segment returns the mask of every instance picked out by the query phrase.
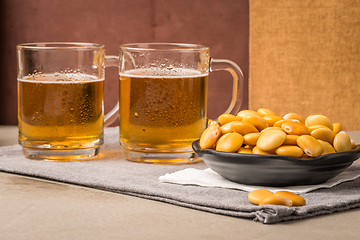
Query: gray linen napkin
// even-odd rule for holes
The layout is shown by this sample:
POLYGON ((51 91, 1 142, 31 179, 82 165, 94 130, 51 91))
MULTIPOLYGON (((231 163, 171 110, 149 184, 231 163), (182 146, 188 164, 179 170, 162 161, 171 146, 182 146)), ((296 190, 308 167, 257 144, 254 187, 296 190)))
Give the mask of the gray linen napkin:
MULTIPOLYGON (((307 205, 302 207, 290 207, 268 205, 262 206, 255 206, 248 201, 246 192, 234 189, 201 187, 199 186, 162 183, 157 179, 161 176, 187 168, 206 169, 206 165, 202 162, 195 163, 190 165, 156 165, 135 163, 125 160, 121 149, 118 143, 118 128, 105 128, 105 143, 101 148, 99 157, 95 160, 72 162, 57 162, 37 161, 28 159, 23 156, 21 147, 18 145, 0 148, 0 171, 14 173, 85 186, 108 191, 136 196, 209 212, 231 216, 251 219, 264 223, 274 223, 291 220, 307 218, 314 216, 360 207, 360 178, 347 182, 342 183, 329 189, 321 189, 301 195, 307 200, 307 205)), ((346 171, 360 171, 360 163, 355 163, 346 171)))

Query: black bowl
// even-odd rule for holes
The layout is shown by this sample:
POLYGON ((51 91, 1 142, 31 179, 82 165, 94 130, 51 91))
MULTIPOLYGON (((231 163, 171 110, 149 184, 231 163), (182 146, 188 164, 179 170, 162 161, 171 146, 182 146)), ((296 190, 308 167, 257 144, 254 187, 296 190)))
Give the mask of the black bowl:
POLYGON ((329 154, 314 158, 305 159, 276 155, 264 155, 248 154, 230 153, 212 150, 202 150, 199 145, 199 139, 191 144, 195 152, 211 169, 227 179, 234 182, 251 185, 279 187, 288 186, 305 185, 320 184, 336 176, 347 169, 352 163, 360 157, 360 145, 357 145, 355 149, 345 152, 329 154))

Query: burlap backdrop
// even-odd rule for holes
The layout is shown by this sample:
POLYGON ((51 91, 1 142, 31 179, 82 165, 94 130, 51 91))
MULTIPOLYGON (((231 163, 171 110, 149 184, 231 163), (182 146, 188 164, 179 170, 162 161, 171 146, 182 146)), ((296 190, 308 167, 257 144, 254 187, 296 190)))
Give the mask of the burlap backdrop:
POLYGON ((312 114, 323 114, 327 116, 334 122, 341 122, 344 130, 360 130, 360 86, 360 5, 359 1, 344 0, 340 1, 334 0, 305 0, 301 1, 295 0, 250 0, 250 47, 249 52, 250 58, 249 71, 249 108, 255 110, 261 107, 269 108, 280 115, 290 112, 295 112, 305 116, 312 114))

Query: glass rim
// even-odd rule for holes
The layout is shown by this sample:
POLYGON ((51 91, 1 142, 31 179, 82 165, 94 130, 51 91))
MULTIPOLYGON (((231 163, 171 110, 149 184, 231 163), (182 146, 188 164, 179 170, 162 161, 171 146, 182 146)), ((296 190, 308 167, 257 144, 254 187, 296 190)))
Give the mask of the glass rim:
POLYGON ((210 48, 200 44, 179 43, 128 43, 130 44, 124 44, 119 46, 120 50, 123 49, 131 50, 146 51, 196 51, 207 50, 210 48))
POLYGON ((46 50, 67 49, 74 50, 79 49, 90 49, 105 48, 105 46, 101 44, 96 43, 92 43, 72 42, 35 42, 33 43, 26 43, 18 44, 17 47, 19 49, 40 50, 46 50))

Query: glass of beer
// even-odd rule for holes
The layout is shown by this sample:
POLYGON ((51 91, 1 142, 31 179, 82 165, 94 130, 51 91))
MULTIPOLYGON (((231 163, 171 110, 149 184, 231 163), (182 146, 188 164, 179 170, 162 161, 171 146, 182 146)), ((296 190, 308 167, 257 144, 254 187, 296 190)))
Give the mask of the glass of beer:
MULTIPOLYGON (((103 142, 104 115, 103 111, 104 107, 105 48, 103 45, 90 43, 31 43, 17 45, 17 61, 18 65, 17 80, 19 143, 23 148, 25 156, 32 159, 61 161, 80 160, 94 157, 99 153, 99 149, 103 142)), ((106 65, 118 66, 118 57, 115 57, 115 63, 106 65)), ((108 115, 107 118, 113 120, 108 115)), ((105 124, 110 125, 109 121, 105 124)))
POLYGON ((164 164, 178 164, 194 162, 198 160, 192 149, 192 142, 199 138, 206 127, 208 122, 207 115, 207 104, 208 78, 209 72, 219 70, 226 70, 230 72, 233 78, 232 102, 226 112, 235 114, 240 110, 243 86, 243 75, 240 68, 233 62, 228 60, 218 60, 210 58, 209 48, 201 45, 191 44, 156 43, 142 43, 138 44, 127 44, 120 46, 120 66, 119 71, 120 81, 119 120, 120 144, 123 148, 125 157, 129 160, 138 162, 164 164))

